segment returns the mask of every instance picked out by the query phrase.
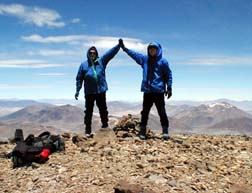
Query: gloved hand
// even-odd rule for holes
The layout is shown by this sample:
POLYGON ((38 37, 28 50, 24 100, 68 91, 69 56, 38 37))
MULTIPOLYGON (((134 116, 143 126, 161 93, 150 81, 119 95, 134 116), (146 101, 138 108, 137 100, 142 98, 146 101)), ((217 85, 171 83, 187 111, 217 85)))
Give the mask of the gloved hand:
POLYGON ((119 39, 119 45, 124 51, 125 47, 125 46, 122 39, 119 39))
POLYGON ((172 95, 172 90, 171 86, 169 86, 168 85, 167 90, 165 93, 165 97, 166 95, 168 100, 172 95))
POLYGON ((75 95, 75 99, 78 100, 79 92, 76 92, 75 95))

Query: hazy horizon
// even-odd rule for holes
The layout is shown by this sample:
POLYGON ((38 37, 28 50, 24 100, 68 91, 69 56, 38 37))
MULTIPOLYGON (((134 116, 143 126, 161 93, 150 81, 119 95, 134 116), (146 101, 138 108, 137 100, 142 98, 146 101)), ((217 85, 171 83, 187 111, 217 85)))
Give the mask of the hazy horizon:
MULTIPOLYGON (((58 100, 72 100, 77 102, 82 101, 86 100, 85 99, 84 97, 77 100, 74 98, 37 98, 39 99, 33 98, 16 98, 12 97, 14 98, 0 98, 0 100, 11 101, 31 100, 36 101, 48 101, 53 100, 51 101, 58 100)), ((179 102, 187 101, 188 102, 201 102, 218 101, 231 101, 240 102, 244 102, 249 101, 247 102, 252 102, 252 98, 251 100, 237 100, 229 98, 220 98, 209 100, 191 100, 183 99, 179 100, 171 99, 173 98, 167 99, 165 98, 166 103, 179 102)), ((141 102, 143 101, 142 98, 138 100, 131 100, 133 101, 125 100, 121 99, 123 100, 117 99, 119 100, 115 100, 109 99, 107 96, 107 102, 117 102, 115 101, 124 102, 134 103, 137 102, 141 102)))

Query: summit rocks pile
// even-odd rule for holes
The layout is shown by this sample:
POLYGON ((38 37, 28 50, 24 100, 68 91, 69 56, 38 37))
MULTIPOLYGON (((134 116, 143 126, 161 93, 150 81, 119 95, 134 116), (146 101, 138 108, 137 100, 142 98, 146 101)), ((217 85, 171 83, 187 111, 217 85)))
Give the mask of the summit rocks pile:
MULTIPOLYGON (((244 136, 221 136, 199 135, 181 135, 175 134, 171 136, 171 140, 165 141, 155 137, 151 137, 147 140, 142 141, 137 138, 137 126, 132 130, 133 125, 127 128, 132 137, 125 137, 117 134, 122 131, 127 132, 117 125, 115 129, 102 129, 97 131, 93 138, 88 139, 81 135, 68 134, 64 134, 66 142, 66 148, 65 152, 55 153, 51 155, 48 161, 44 164, 33 164, 32 166, 12 169, 11 164, 11 160, 0 157, 0 188, 1 192, 6 192, 17 193, 21 192, 46 193, 62 192, 69 193, 118 193, 129 192, 136 193, 139 189, 144 193, 196 193, 194 192, 235 193, 240 192, 245 193, 252 192, 252 137, 244 136)), ((0 154, 4 154, 13 148, 14 144, 2 144, 0 147, 0 154)), ((119 123, 124 123, 128 120, 124 118, 119 123)), ((139 122, 131 117, 131 121, 139 122)))
MULTIPOLYGON (((115 135, 119 138, 133 138, 139 135, 140 129, 140 119, 135 117, 130 114, 126 115, 128 116, 123 116, 118 122, 113 129, 115 133, 115 135)), ((153 138, 156 136, 153 131, 152 132, 150 128, 147 128, 146 133, 147 137, 149 138, 153 138)))

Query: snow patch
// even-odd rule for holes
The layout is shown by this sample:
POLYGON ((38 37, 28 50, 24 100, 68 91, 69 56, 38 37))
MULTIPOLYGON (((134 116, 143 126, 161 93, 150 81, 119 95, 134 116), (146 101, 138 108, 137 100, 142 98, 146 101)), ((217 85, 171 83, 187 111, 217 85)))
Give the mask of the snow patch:
POLYGON ((219 107, 220 106, 226 108, 232 108, 233 106, 231 104, 222 102, 223 103, 214 103, 208 104, 209 109, 210 108, 219 107))

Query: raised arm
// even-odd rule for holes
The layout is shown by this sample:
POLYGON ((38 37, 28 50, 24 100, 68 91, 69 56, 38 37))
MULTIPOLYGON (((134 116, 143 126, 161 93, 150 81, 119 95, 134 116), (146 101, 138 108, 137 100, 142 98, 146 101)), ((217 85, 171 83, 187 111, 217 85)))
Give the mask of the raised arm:
POLYGON ((112 48, 105 53, 100 59, 102 60, 103 65, 104 65, 106 66, 111 59, 117 54, 120 48, 119 44, 118 44, 112 48))
POLYGON ((142 54, 129 49, 125 47, 125 46, 122 39, 119 39, 119 44, 120 46, 123 50, 124 51, 134 60, 136 61, 136 63, 140 64, 142 66, 144 62, 147 58, 146 56, 142 54))

